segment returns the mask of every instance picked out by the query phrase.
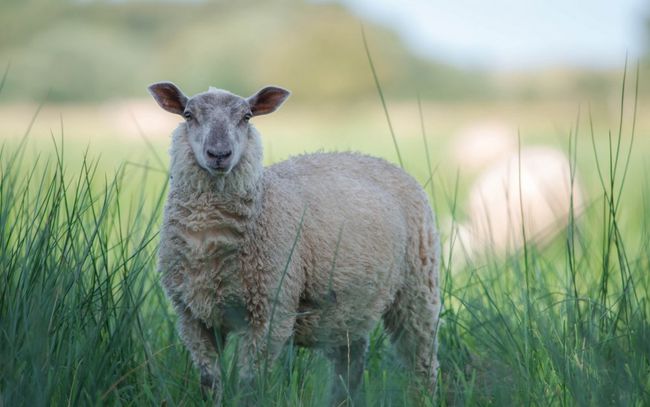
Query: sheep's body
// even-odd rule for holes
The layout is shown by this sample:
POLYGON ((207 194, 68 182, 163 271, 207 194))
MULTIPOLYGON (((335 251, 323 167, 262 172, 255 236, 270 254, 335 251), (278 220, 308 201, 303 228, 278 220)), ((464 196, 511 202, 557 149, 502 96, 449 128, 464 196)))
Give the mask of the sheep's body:
MULTIPOLYGON (((437 368, 436 335, 440 305, 438 282, 438 239, 427 197, 417 182, 403 171, 383 160, 352 153, 322 153, 299 156, 266 168, 262 168, 260 136, 251 125, 246 150, 239 162, 227 176, 215 177, 199 166, 192 151, 186 126, 181 124, 174 134, 171 154, 170 189, 163 222, 159 263, 163 284, 180 317, 180 333, 201 373, 204 384, 218 383, 219 370, 216 364, 217 345, 231 332, 241 332, 239 371, 247 379, 260 359, 252 355, 274 357, 290 337, 298 345, 322 348, 335 361, 337 375, 349 374, 352 390, 359 384, 363 370, 363 359, 369 332, 382 317, 396 344, 398 352, 432 392, 437 368)), ((338 385, 339 400, 345 390, 338 385)))
POLYGON ((466 128, 456 135, 452 153, 461 169, 468 169, 472 172, 480 170, 468 193, 467 220, 454 226, 455 230, 444 251, 451 251, 458 261, 475 259, 487 253, 501 255, 519 249, 526 243, 545 244, 570 223, 571 211, 576 216, 582 212, 585 200, 577 173, 564 153, 556 148, 536 146, 519 148, 516 129, 502 123, 477 123, 466 128))

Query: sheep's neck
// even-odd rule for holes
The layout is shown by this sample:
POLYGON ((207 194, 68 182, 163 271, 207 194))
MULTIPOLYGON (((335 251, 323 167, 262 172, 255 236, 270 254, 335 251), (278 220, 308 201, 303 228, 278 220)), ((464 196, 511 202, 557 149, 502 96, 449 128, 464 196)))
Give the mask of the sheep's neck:
MULTIPOLYGON (((205 170, 194 164, 194 168, 173 172, 170 184, 170 200, 183 207, 195 216, 205 220, 202 224, 196 225, 193 229, 197 231, 203 229, 207 231, 224 228, 229 229, 234 224, 244 226, 248 223, 257 215, 261 192, 260 182, 236 179, 242 175, 235 170, 229 174, 222 176, 212 176, 205 170), (237 182, 236 186, 232 185, 230 181, 237 182)), ((255 176, 261 176, 261 170, 255 176)))

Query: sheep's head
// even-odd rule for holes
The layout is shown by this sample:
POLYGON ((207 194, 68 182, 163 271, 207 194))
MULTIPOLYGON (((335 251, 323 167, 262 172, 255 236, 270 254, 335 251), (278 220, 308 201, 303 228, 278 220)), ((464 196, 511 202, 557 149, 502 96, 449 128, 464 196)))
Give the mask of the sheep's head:
POLYGON ((272 86, 265 87, 250 97, 244 98, 223 90, 212 88, 208 91, 188 98, 177 86, 169 82, 161 82, 150 85, 148 89, 156 101, 164 110, 184 117, 189 142, 199 165, 212 174, 225 174, 231 171, 238 163, 246 149, 249 138, 252 134, 252 125, 248 122, 252 117, 267 114, 277 110, 290 94, 287 90, 272 86))

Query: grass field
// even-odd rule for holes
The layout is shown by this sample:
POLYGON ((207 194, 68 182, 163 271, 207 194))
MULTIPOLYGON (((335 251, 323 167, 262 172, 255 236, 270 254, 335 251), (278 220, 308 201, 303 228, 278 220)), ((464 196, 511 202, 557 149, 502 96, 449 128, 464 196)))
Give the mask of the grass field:
MULTIPOLYGON (((130 138, 110 133, 115 129, 97 119, 97 113, 73 108, 61 119, 47 105, 25 133, 35 109, 4 107, 0 111, 15 120, 2 123, 4 138, 0 154, 0 405, 202 405, 198 376, 175 332, 175 318, 161 289, 155 269, 157 234, 166 187, 166 138, 130 138)), ((459 258, 451 249, 456 238, 453 225, 440 221, 444 247, 441 275, 444 307, 440 336, 441 368, 437 392, 424 405, 614 405, 641 406, 650 404, 650 335, 648 294, 650 281, 650 179, 647 174, 649 150, 647 115, 624 95, 625 107, 593 113, 593 131, 586 108, 578 119, 578 106, 555 106, 562 115, 523 114, 516 105, 492 108, 517 118, 523 145, 550 140, 572 156, 590 199, 584 211, 569 214, 568 226, 543 247, 531 242, 506 254, 488 253, 473 259, 459 258)), ((450 163, 450 136, 462 121, 485 115, 484 106, 437 106, 424 103, 424 121, 420 123, 416 104, 390 106, 405 167, 433 193, 432 200, 440 220, 462 218, 464 196, 473 173, 450 163), (425 123, 432 166, 428 166, 420 126, 425 123)), ((337 121, 344 113, 335 109, 319 111, 318 120, 306 111, 289 108, 258 124, 264 135, 268 163, 288 155, 318 149, 354 149, 397 160, 382 112, 376 105, 356 105, 352 119, 337 121)), ((253 397, 259 405, 326 406, 331 367, 320 354, 289 346, 253 397)), ((406 406, 408 373, 399 367, 381 326, 372 335, 362 397, 368 406, 406 406)), ((232 345, 223 358, 225 406, 241 405, 243 394, 235 379, 232 345)))

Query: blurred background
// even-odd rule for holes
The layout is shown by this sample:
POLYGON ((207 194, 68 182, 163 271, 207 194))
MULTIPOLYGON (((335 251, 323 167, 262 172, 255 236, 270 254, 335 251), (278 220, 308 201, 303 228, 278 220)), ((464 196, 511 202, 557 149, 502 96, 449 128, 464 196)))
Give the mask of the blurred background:
MULTIPOLYGON (((620 118, 629 137, 634 109, 628 108, 621 114, 621 99, 630 105, 634 97, 637 65, 640 73, 637 137, 632 175, 641 180, 649 150, 650 116, 645 108, 650 97, 650 7, 646 0, 578 0, 570 2, 555 0, 463 0, 452 2, 433 0, 313 0, 251 1, 149 0, 3 0, 0 4, 0 69, 7 71, 0 97, 0 140, 16 143, 26 132, 37 110, 42 106, 30 129, 30 146, 37 155, 52 148, 52 138, 64 137, 70 162, 85 151, 102 156, 101 168, 115 168, 125 162, 153 167, 164 172, 169 134, 180 119, 160 110, 146 92, 147 84, 165 79, 175 82, 189 95, 206 90, 211 85, 247 96, 266 84, 278 84, 294 92, 281 111, 255 120, 263 135, 268 164, 301 152, 319 150, 355 150, 384 157, 396 163, 398 159, 372 74, 362 36, 363 27, 405 166, 422 184, 436 184, 435 190, 469 202, 479 180, 521 147, 548 147, 568 158, 569 136, 578 128, 578 173, 587 190, 599 182, 594 175, 594 155, 589 135, 593 126, 596 146, 608 144, 609 128, 618 131, 620 118), (626 60, 628 65, 628 88, 625 98, 621 94, 626 60)), ((471 217, 469 205, 459 205, 461 216, 471 217)))
POLYGON ((161 1, 125 0, 102 1, 82 0, 6 0, 2 1, 0 49, 4 65, 11 64, 9 80, 3 94, 3 102, 40 102, 49 91, 49 101, 59 103, 96 103, 112 99, 143 98, 145 85, 161 78, 177 81, 190 92, 197 92, 212 84, 245 94, 267 82, 277 82, 293 89, 296 102, 331 104, 375 98, 374 85, 370 77, 360 33, 362 23, 366 28, 373 57, 386 93, 394 98, 412 100, 417 92, 426 100, 455 101, 499 100, 536 101, 570 97, 576 100, 606 98, 620 83, 620 72, 627 53, 632 64, 648 54, 650 34, 647 29, 650 9, 643 0, 596 1, 523 1, 495 0, 488 5, 478 0, 463 0, 455 2, 416 0, 401 2, 382 0, 301 1, 287 0, 277 2, 174 0, 161 1))

